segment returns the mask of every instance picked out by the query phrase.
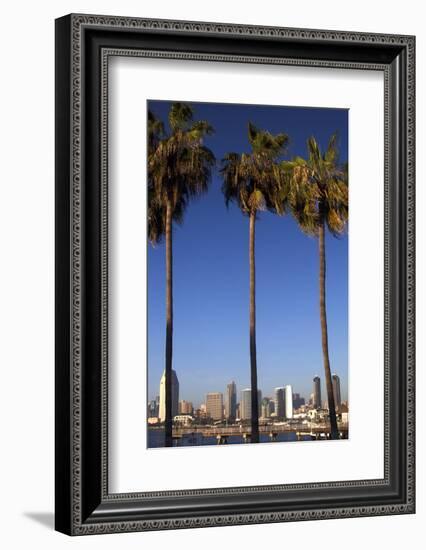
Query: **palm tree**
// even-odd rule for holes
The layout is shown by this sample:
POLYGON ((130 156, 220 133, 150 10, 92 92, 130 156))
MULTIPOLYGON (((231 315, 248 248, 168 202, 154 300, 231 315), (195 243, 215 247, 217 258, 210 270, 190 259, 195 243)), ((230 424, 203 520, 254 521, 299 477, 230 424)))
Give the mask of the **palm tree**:
POLYGON ((205 136, 213 133, 213 128, 205 121, 193 121, 193 110, 190 105, 183 103, 173 103, 169 111, 168 120, 170 131, 165 134, 164 127, 151 112, 148 117, 148 237, 152 244, 160 242, 165 236, 166 252, 166 334, 165 357, 165 446, 172 446, 172 358, 173 336, 173 221, 181 224, 186 207, 192 199, 207 191, 216 157, 203 143, 205 136))
POLYGON ((246 154, 229 153, 224 157, 221 172, 224 179, 222 189, 227 207, 230 202, 236 202, 243 214, 249 217, 249 260, 250 282, 249 328, 250 340, 251 388, 251 440, 254 444, 259 442, 259 412, 257 374, 256 332, 255 270, 255 223, 259 212, 266 209, 282 212, 282 207, 279 200, 280 184, 280 172, 277 161, 282 154, 288 141, 288 136, 284 134, 273 135, 269 132, 260 130, 249 122, 248 127, 248 137, 251 147, 251 152, 246 154))
POLYGON ((323 359, 325 375, 332 439, 339 439, 331 374, 328 344, 328 334, 326 304, 326 266, 325 233, 326 226, 333 236, 338 237, 344 232, 348 216, 348 176, 347 165, 339 166, 338 161, 337 134, 333 134, 330 139, 326 151, 322 155, 317 142, 313 136, 307 141, 308 153, 308 160, 298 157, 289 162, 283 162, 281 166, 283 170, 284 180, 284 195, 291 210, 300 227, 305 233, 318 237, 319 263, 319 298, 323 359))

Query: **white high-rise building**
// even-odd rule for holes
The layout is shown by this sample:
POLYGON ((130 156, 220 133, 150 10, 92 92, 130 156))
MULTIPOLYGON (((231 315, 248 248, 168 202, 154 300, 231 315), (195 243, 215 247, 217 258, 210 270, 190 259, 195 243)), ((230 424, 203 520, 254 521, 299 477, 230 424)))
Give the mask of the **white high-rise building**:
POLYGON ((241 420, 247 420, 251 419, 251 389, 244 389, 241 391, 240 406, 240 416, 241 420))
MULTIPOLYGON (((252 412, 251 401, 251 389, 249 388, 241 391, 240 406, 240 420, 251 420, 252 415, 251 410, 252 412)), ((261 408, 262 394, 261 390, 258 390, 258 412, 260 417, 261 412, 261 408)))
POLYGON ((286 385, 285 388, 285 416, 288 420, 289 419, 293 418, 293 397, 292 386, 290 385, 286 385))
MULTIPOLYGON (((178 415, 179 409, 179 384, 176 372, 172 369, 172 418, 178 415)), ((166 409, 165 402, 166 398, 165 391, 165 371, 164 371, 160 381, 160 390, 159 417, 160 421, 164 423, 166 416, 166 409)))

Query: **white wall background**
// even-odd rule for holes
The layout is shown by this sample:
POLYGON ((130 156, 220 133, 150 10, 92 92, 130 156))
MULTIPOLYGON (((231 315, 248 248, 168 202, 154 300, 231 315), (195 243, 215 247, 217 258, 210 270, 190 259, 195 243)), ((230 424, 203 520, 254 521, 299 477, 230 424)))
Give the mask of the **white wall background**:
POLYGON ((83 3, 58 0, 49 2, 18 2, 5 4, 2 9, 0 115, 1 162, 0 167, 0 228, 2 260, 0 292, 1 375, 0 382, 0 542, 5 549, 26 548, 59 549, 67 547, 90 548, 109 548, 172 547, 227 548, 237 543, 253 549, 264 543, 291 546, 311 545, 314 538, 321 547, 331 536, 335 545, 349 550, 358 549, 362 538, 389 550, 412 544, 425 533, 423 527, 426 518, 425 457, 425 406, 419 399, 418 428, 418 515, 191 530, 91 537, 71 539, 53 531, 53 434, 54 252, 53 175, 54 115, 54 18, 70 12, 80 12, 196 20, 412 34, 417 34, 418 160, 417 178, 418 232, 418 396, 424 393, 426 379, 423 367, 425 358, 425 279, 425 222, 422 214, 425 207, 425 152, 426 38, 421 2, 412 0, 406 2, 359 0, 318 2, 310 0, 288 3, 265 0, 261 2, 218 0, 207 2, 196 0, 159 0, 145 4, 135 1, 87 0, 83 3))

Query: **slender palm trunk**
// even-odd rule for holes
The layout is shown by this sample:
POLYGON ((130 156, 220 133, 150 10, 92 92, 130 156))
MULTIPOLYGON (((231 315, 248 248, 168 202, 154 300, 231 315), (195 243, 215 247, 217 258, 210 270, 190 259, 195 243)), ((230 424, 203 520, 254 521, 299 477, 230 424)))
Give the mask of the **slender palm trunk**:
POLYGON ((172 445, 172 376, 172 356, 173 334, 173 263, 172 240, 172 205, 168 200, 166 212, 166 229, 165 233, 166 239, 166 335, 165 358, 165 447, 171 447, 172 445))
POLYGON ((322 222, 319 229, 319 280, 320 302, 320 314, 322 341, 323 358, 327 393, 331 432, 331 439, 339 439, 339 435, 336 416, 335 405, 332 382, 329 357, 328 344, 328 335, 326 311, 326 294, 325 285, 326 271, 325 248, 325 231, 324 222, 322 222))
POLYGON ((257 374, 256 334, 256 313, 255 290, 255 222, 256 214, 252 212, 250 216, 249 258, 250 266, 250 351, 251 373, 251 443, 259 443, 259 428, 258 397, 257 374))

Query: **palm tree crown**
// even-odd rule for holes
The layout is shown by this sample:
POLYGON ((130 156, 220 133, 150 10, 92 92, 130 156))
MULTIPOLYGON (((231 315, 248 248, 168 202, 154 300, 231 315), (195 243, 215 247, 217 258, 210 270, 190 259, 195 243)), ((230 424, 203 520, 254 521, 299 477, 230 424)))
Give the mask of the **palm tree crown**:
POLYGON ((166 205, 169 204, 173 213, 173 220, 178 223, 182 222, 184 212, 191 198, 195 197, 207 191, 212 169, 215 163, 215 158, 212 152, 203 145, 203 138, 213 133, 213 128, 205 121, 193 121, 193 109, 189 105, 182 103, 173 103, 169 113, 169 120, 170 132, 166 135, 163 125, 152 112, 148 112, 148 236, 152 244, 160 242, 165 234, 166 205))
POLYGON ((339 166, 338 161, 337 134, 333 134, 330 139, 326 151, 322 155, 317 142, 314 137, 310 137, 307 142, 308 152, 308 159, 297 157, 290 161, 282 162, 281 167, 283 178, 282 196, 285 196, 285 201, 303 231, 307 234, 317 236, 320 226, 325 224, 333 236, 339 236, 344 232, 348 218, 348 186, 347 165, 339 166))
POLYGON ((232 152, 227 154, 223 159, 221 172, 224 180, 222 188, 227 206, 232 200, 237 203, 243 214, 248 215, 267 209, 283 212, 279 199, 280 185, 280 172, 277 160, 283 153, 288 141, 288 136, 284 133, 273 135, 269 132, 260 130, 249 122, 248 127, 248 138, 253 152, 240 154, 232 152))

